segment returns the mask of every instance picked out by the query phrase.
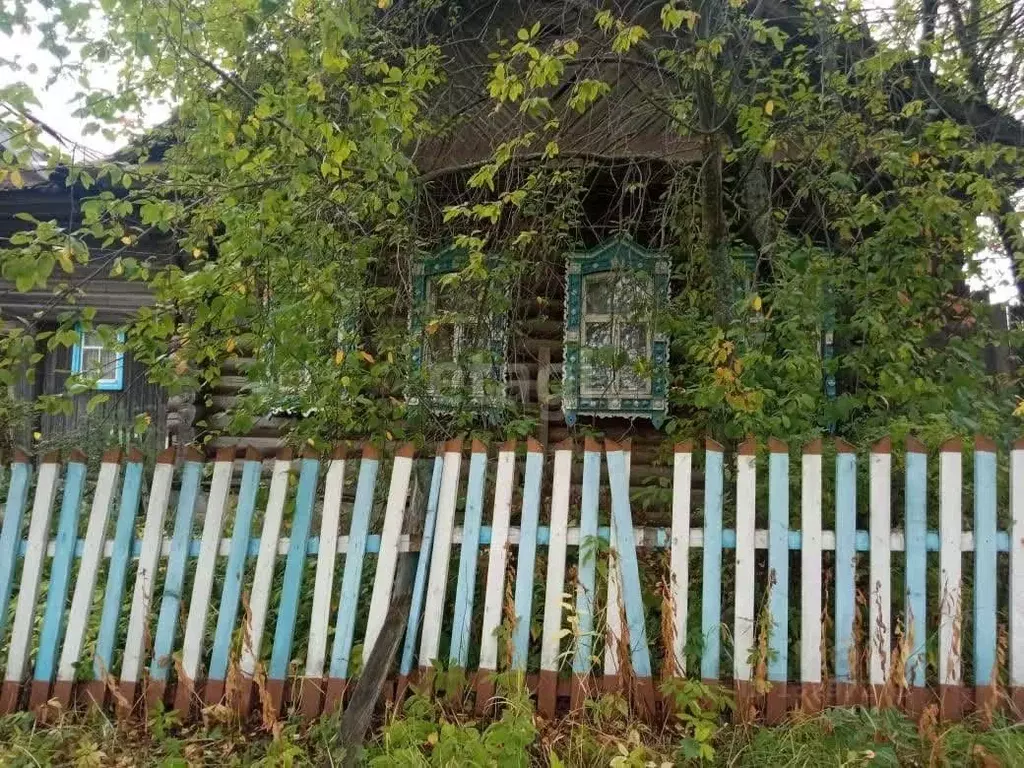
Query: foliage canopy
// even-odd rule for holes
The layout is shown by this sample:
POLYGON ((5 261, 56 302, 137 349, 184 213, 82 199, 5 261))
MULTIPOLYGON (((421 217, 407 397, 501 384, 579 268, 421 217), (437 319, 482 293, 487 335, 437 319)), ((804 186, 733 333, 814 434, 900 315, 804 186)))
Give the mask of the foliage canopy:
MULTIPOLYGON (((656 320, 672 341, 669 434, 775 434, 798 440, 831 428, 855 440, 893 432, 1007 434, 1018 391, 1018 372, 985 362, 991 345, 1019 345, 1019 331, 993 328, 987 298, 967 288, 985 248, 1024 258, 1014 196, 1022 187, 1024 8, 1019 0, 901 0, 883 12, 833 0, 815 4, 702 0, 609 5, 588 0, 510 4, 372 0, 58 0, 40 8, 19 0, 0 11, 0 31, 35 28, 62 62, 53 77, 80 77, 78 110, 102 132, 138 124, 154 100, 175 105, 169 123, 133 134, 130 148, 106 163, 72 163, 30 116, 33 94, 20 83, 0 88, 6 145, 0 175, 18 187, 31 152, 69 165, 68 182, 85 188, 81 222, 39 221, 0 247, 0 271, 19 290, 47 288, 62 299, 78 296, 99 273, 148 282, 157 301, 126 323, 126 346, 168 390, 210 387, 244 356, 250 386, 227 428, 241 431, 282 403, 306 415, 295 427, 297 438, 327 440, 357 434, 428 439, 475 427, 516 435, 529 433, 537 414, 511 402, 481 415, 467 401, 450 413, 411 403, 425 385, 411 353, 419 341, 409 330, 413 266, 441 244, 452 241, 469 254, 465 266, 452 278, 482 316, 509 315, 513 358, 564 273, 564 255, 614 231, 628 232, 672 256, 671 298, 656 320), (168 267, 135 256, 139 244, 180 254, 168 267), (113 85, 94 79, 98 72, 116 72, 113 85)), ((80 312, 61 314, 56 330, 40 317, 9 325, 0 345, 0 377, 9 385, 41 346, 71 345, 73 323, 94 320, 86 299, 80 312)), ((39 406, 59 411, 68 398, 55 395, 39 406)), ((73 378, 70 392, 89 387, 73 378)))

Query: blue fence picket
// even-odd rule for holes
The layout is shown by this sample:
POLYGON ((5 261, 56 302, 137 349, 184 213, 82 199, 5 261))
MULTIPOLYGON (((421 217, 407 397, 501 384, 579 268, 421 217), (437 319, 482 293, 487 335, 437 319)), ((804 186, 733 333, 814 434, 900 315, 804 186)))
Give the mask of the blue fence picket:
POLYGON ((457 581, 451 644, 449 658, 452 665, 464 668, 468 665, 470 635, 479 548, 487 457, 485 445, 474 440, 471 458, 457 581))
POLYGON ((533 584, 535 567, 544 457, 542 445, 531 439, 527 445, 527 452, 519 546, 514 597, 515 625, 512 632, 512 670, 526 671, 532 615, 533 584))
POLYGON ((906 663, 906 677, 909 687, 920 689, 925 685, 925 653, 927 641, 927 552, 926 547, 927 525, 927 457, 923 444, 910 437, 906 444, 905 508, 906 512, 905 529, 906 544, 905 551, 906 589, 907 595, 906 620, 910 651, 906 663))
POLYGON ((440 449, 434 461, 423 526, 422 540, 419 549, 410 607, 410 617, 407 625, 402 655, 399 667, 399 673, 404 682, 413 670, 414 657, 422 616, 427 580, 440 492, 442 472, 444 463, 443 453, 440 449))
POLYGON ((99 681, 111 673, 111 664, 117 633, 128 565, 131 555, 136 519, 140 503, 144 468, 141 452, 133 450, 129 456, 125 471, 118 515, 116 519, 112 553, 109 564, 94 661, 94 674, 99 681))
POLYGON ((788 665, 789 567, 789 459, 788 446, 780 441, 773 440, 769 442, 769 542, 768 563, 770 583, 770 612, 773 625, 770 637, 770 652, 768 662, 768 678, 774 685, 776 693, 771 697, 770 702, 784 701, 781 691, 788 677, 788 665))
POLYGON ((628 632, 633 671, 649 706, 653 706, 652 670, 646 632, 646 626, 630 506, 626 464, 626 453, 618 445, 609 443, 606 449, 606 456, 611 494, 611 511, 615 524, 617 561, 621 579, 622 597, 628 632))
POLYGON ((63 635, 62 631, 77 537, 79 511, 87 470, 87 456, 76 450, 70 457, 65 476, 62 502, 55 542, 55 550, 51 568, 41 629, 39 647, 32 680, 47 686, 53 680, 58 653, 63 635))
POLYGON ((269 667, 267 685, 273 707, 279 708, 282 702, 284 685, 292 655, 292 649, 306 559, 306 543, 311 526, 320 466, 319 460, 314 455, 306 454, 302 458, 294 512, 284 573, 269 667))
POLYGON ((595 627, 594 612, 597 586, 598 532, 598 505, 601 468, 601 455, 599 443, 589 437, 584 446, 582 489, 579 536, 576 600, 577 626, 576 649, 573 661, 574 679, 572 693, 573 708, 580 706, 585 691, 584 680, 592 670, 595 627))
POLYGON ((232 637, 236 628, 238 609, 242 591, 242 583, 260 479, 262 464, 259 452, 251 448, 246 451, 233 525, 214 637, 205 698, 209 702, 215 702, 220 699, 227 674, 232 637))
MULTIPOLYGON (((371 446, 367 446, 363 452, 352 515, 339 600, 339 606, 330 663, 329 675, 332 682, 348 680, 350 672, 350 663, 358 609, 358 597, 365 557, 367 538, 379 465, 379 453, 371 446)), ((328 688, 328 697, 332 696, 333 690, 328 688)))
POLYGON ((5 629, 9 613, 8 609, 15 581, 15 570, 19 562, 18 553, 21 543, 21 533, 32 473, 31 465, 27 456, 19 452, 15 454, 11 469, 11 474, 0 537, 0 635, 5 629))
POLYGON ((195 510, 203 471, 202 455, 192 447, 188 452, 182 475, 166 569, 162 599, 154 639, 153 654, 149 672, 150 680, 147 697, 152 707, 162 696, 171 664, 171 656, 177 636, 178 624, 180 620, 181 597, 184 585, 195 510))
POLYGON ((721 596, 722 580, 724 449, 719 443, 709 439, 706 445, 705 478, 705 505, 703 534, 702 631, 703 644, 701 662, 701 677, 706 680, 715 680, 719 678, 720 670, 721 640, 721 596))
POLYGON ((996 541, 997 513, 996 446, 990 439, 978 437, 975 444, 974 508, 974 643, 974 672, 980 708, 984 710, 995 703, 995 692, 992 688, 992 683, 998 673, 996 652, 998 635, 997 624, 997 602, 998 590, 996 541))

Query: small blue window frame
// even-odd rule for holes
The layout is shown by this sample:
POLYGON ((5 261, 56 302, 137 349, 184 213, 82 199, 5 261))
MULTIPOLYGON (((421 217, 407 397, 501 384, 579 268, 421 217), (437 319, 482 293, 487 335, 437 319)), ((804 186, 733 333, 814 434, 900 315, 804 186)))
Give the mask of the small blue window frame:
MULTIPOLYGON (((102 391, 119 391, 123 389, 124 383, 124 351, 115 351, 115 368, 113 376, 97 379, 93 388, 102 391)), ((80 325, 75 327, 79 337, 77 342, 72 349, 71 369, 73 374, 83 374, 84 354, 86 335, 86 329, 80 325)), ((118 332, 116 336, 118 344, 123 344, 125 339, 124 332, 118 332)))

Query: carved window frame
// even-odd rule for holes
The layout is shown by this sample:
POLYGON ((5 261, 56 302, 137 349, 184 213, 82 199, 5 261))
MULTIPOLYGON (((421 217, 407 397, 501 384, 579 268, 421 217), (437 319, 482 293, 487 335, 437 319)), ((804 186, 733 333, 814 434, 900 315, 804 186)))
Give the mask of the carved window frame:
MULTIPOLYGON (((470 393, 463 387, 466 396, 462 397, 443 394, 428 384, 420 396, 409 398, 412 405, 423 403, 446 411, 468 405, 486 410, 500 406, 506 398, 508 329, 506 312, 490 317, 487 349, 492 358, 491 369, 476 378, 470 393), (489 393, 484 383, 488 380, 498 381, 497 393, 489 393)), ((430 288, 433 282, 446 275, 458 273, 468 265, 468 251, 460 246, 449 245, 416 263, 413 268, 412 293, 412 310, 410 316, 410 329, 413 340, 412 356, 413 370, 430 376, 427 346, 428 322, 431 312, 430 299, 430 288)), ((456 358, 455 364, 461 375, 466 371, 456 358)), ((462 324, 455 324, 458 329, 462 324)))
POLYGON ((670 260, 667 255, 641 247, 628 236, 621 235, 593 249, 568 255, 565 303, 564 352, 562 407, 567 423, 572 427, 580 416, 639 418, 650 419, 655 427, 660 427, 668 414, 669 337, 658 328, 657 315, 669 297, 670 260), (652 373, 648 391, 625 396, 617 392, 599 393, 583 388, 584 347, 583 336, 586 320, 584 313, 585 281, 590 277, 604 273, 613 274, 623 271, 637 272, 650 275, 653 301, 650 309, 649 346, 652 373))

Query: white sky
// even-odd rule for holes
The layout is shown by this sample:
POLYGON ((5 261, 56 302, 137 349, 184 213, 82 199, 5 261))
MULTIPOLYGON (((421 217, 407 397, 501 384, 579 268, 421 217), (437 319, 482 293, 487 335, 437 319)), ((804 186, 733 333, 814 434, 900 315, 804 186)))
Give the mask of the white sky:
MULTIPOLYGON (((114 141, 110 141, 99 132, 84 137, 83 132, 88 120, 71 116, 75 109, 73 99, 79 87, 74 79, 64 76, 51 85, 46 86, 51 69, 59 62, 47 52, 39 48, 40 35, 16 30, 12 38, 0 37, 0 59, 14 60, 22 67, 18 73, 0 65, 0 82, 24 81, 32 87, 40 103, 33 110, 34 115, 71 142, 76 156, 80 158, 109 155, 125 143, 125 136, 116 136, 114 141), (29 72, 30 64, 35 66, 36 73, 29 72)), ((1011 264, 1002 254, 984 251, 977 256, 982 280, 971 279, 972 287, 978 290, 987 284, 991 290, 991 299, 995 304, 1015 299, 1017 291, 1013 282, 1011 264)), ((160 123, 170 115, 170 107, 165 104, 154 104, 148 114, 142 116, 143 125, 148 127, 160 123)), ((116 80, 113 71, 106 73, 97 72, 92 75, 94 85, 114 87, 116 80)))

